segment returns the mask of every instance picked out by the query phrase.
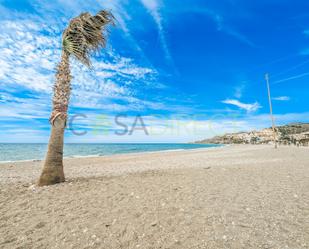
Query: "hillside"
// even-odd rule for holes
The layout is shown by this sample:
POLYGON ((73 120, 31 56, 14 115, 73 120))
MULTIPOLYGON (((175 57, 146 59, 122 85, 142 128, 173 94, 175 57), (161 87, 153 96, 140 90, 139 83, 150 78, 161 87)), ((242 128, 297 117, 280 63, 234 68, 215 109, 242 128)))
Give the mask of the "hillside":
MULTIPOLYGON (((268 144, 273 143, 273 139, 274 137, 273 132, 271 128, 268 128, 258 131, 242 132, 226 134, 221 136, 217 136, 212 138, 198 141, 194 143, 221 144, 268 144)), ((290 145, 295 144, 293 145, 309 146, 309 123, 295 123, 282 126, 278 126, 276 129, 276 139, 279 144, 290 145)))

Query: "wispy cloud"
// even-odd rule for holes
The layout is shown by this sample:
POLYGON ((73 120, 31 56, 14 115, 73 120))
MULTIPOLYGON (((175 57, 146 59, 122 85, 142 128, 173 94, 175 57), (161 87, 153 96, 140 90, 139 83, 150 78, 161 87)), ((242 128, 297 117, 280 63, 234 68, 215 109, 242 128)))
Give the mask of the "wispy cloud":
POLYGON ((243 103, 238 100, 234 99, 227 99, 223 101, 222 102, 222 103, 232 105, 239 107, 239 108, 247 111, 248 112, 254 112, 261 108, 260 104, 258 102, 252 103, 243 103))
POLYGON ((0 115, 0 119, 2 120, 9 121, 13 121, 24 120, 33 121, 37 119, 43 119, 47 120, 49 116, 49 109, 48 105, 45 104, 46 99, 39 99, 41 100, 36 99, 16 98, 8 96, 6 96, 6 101, 2 103, 1 104, 0 115), (10 101, 7 100, 10 99, 10 101))
POLYGON ((307 29, 303 31, 303 34, 307 36, 309 36, 309 29, 307 29))
POLYGON ((238 31, 230 25, 228 23, 223 16, 219 13, 209 8, 190 8, 189 11, 204 14, 211 18, 216 25, 217 30, 233 37, 242 43, 243 43, 251 47, 256 48, 257 46, 254 42, 250 40, 247 36, 238 31))
POLYGON ((271 99, 278 101, 289 101, 290 99, 290 97, 286 96, 277 96, 279 97, 274 97, 271 99))
POLYGON ((255 43, 254 43, 248 38, 244 35, 239 32, 228 26, 223 26, 222 29, 222 31, 231 36, 235 38, 241 42, 248 45, 249 46, 255 48, 257 47, 255 43))
POLYGON ((300 55, 307 56, 309 55, 309 48, 305 48, 300 51, 300 55))
POLYGON ((60 53, 59 48, 59 43, 54 32, 49 29, 50 28, 43 24, 40 25, 30 20, 21 20, 19 21, 1 21, 0 44, 0 79, 3 83, 24 85, 30 89, 41 91, 48 91, 48 88, 51 88, 52 81, 52 77, 49 77, 53 74, 55 62, 60 53), (39 30, 45 30, 46 36, 39 30), (52 36, 47 36, 47 34, 52 36))
POLYGON ((277 84, 293 80, 305 77, 309 75, 309 72, 305 72, 307 73, 298 74, 293 76, 278 80, 275 81, 271 84, 277 84))
MULTIPOLYGON (((148 65, 152 67, 152 65, 150 61, 146 55, 145 54, 139 43, 135 38, 130 29, 128 24, 132 19, 132 18, 129 12, 123 7, 125 2, 126 1, 120 0, 107 0, 105 1, 97 1, 97 4, 103 8, 105 8, 110 9, 115 17, 117 26, 119 26, 122 30, 124 35, 132 46, 137 50, 139 54, 148 65)), ((78 1, 74 0, 75 5, 79 5, 78 1)), ((89 4, 93 4, 91 0, 89 4)), ((83 3, 86 0, 82 0, 83 3)))
MULTIPOLYGON (((61 32, 50 28, 42 22, 32 20, 17 19, 13 21, 0 21, 0 78, 3 89, 17 89, 11 95, 0 93, 0 101, 2 106, 0 117, 6 120, 26 120, 43 118, 48 119, 51 101, 52 87, 54 80, 55 68, 60 58, 61 48, 61 32), (21 104, 16 106, 11 103, 15 96, 26 90, 31 92, 37 99, 18 99, 21 104), (41 104, 37 104, 39 98, 41 104)), ((145 89, 164 89, 165 85, 157 81, 157 70, 137 64, 132 58, 121 56, 109 46, 103 57, 94 56, 93 63, 95 70, 90 70, 72 59, 72 88, 73 88, 70 108, 90 108, 109 113, 114 112, 153 110, 167 110, 175 107, 166 105, 150 98, 144 99, 145 89)))
MULTIPOLYGON (((54 78, 55 68, 60 58, 61 50, 61 27, 58 32, 41 22, 30 20, 18 19, 14 21, 5 20, 0 22, 0 77, 1 83, 9 88, 18 85, 22 87, 36 92, 37 96, 42 96, 42 93, 51 95, 54 78)), ((90 70, 72 59, 73 89, 72 105, 83 106, 88 106, 101 108, 103 102, 106 106, 111 105, 101 100, 106 97, 111 103, 113 99, 120 99, 127 100, 137 94, 136 85, 139 84, 155 87, 156 77, 157 73, 154 69, 141 66, 136 64, 133 59, 118 55, 112 48, 109 48, 103 57, 95 57, 93 64, 96 70, 90 70)), ((121 103, 128 109, 131 106, 126 103, 121 103)), ((117 110, 122 109, 117 106, 117 110)))
POLYGON ((160 41, 166 58, 169 62, 173 64, 173 60, 169 50, 165 35, 165 31, 163 27, 163 20, 161 15, 160 12, 161 3, 160 0, 140 0, 144 6, 152 16, 157 25, 158 30, 159 34, 160 41))
MULTIPOLYGON (((309 55, 309 48, 307 47, 305 48, 304 48, 298 53, 301 55, 305 56, 309 55)), ((307 29, 303 31, 303 33, 306 37, 307 39, 309 36, 309 29, 307 29)))
POLYGON ((235 88, 234 96, 238 99, 240 99, 242 97, 244 90, 246 86, 244 82, 243 83, 239 85, 236 87, 235 88))

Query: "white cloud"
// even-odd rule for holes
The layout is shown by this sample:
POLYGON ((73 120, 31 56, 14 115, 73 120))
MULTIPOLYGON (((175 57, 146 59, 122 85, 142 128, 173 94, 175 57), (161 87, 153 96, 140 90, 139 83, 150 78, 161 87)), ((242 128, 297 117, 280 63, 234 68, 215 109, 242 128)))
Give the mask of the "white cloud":
POLYGON ((242 97, 245 87, 245 83, 242 83, 242 84, 236 87, 235 88, 234 96, 238 99, 242 97))
MULTIPOLYGON (((122 0, 107 0, 105 1, 97 1, 97 4, 104 8, 111 10, 116 20, 116 25, 120 27, 122 30, 124 35, 127 39, 126 42, 128 42, 137 50, 139 54, 149 65, 151 64, 149 60, 145 54, 143 50, 132 34, 130 29, 127 23, 131 21, 132 19, 131 15, 127 12, 123 6, 127 3, 126 1, 122 0)), ((77 6, 79 5, 78 1, 74 0, 74 2, 77 6)), ((89 4, 93 4, 93 1, 90 1, 89 4)), ((82 0, 83 3, 86 0, 82 0)))
POLYGON ((44 30, 49 33, 50 29, 46 25, 36 23, 30 20, 18 20, 16 21, 1 21, 0 23, 2 32, 0 34, 1 43, 0 44, 0 80, 4 83, 12 85, 21 85, 33 90, 48 92, 50 91, 53 79, 53 73, 55 62, 60 54, 58 40, 54 33, 49 37, 41 33, 40 29, 44 30))
POLYGON ((223 32, 226 34, 231 36, 243 43, 251 47, 256 47, 256 44, 249 39, 249 38, 232 27, 227 23, 222 15, 211 9, 207 8, 201 8, 193 7, 185 10, 188 11, 195 12, 199 13, 204 14, 211 18, 216 25, 218 31, 223 32))
POLYGON ((309 30, 307 29, 308 30, 304 30, 303 33, 304 35, 309 36, 309 30))
MULTIPOLYGON (((52 30, 43 23, 31 20, 17 19, 14 21, 0 21, 1 30, 0 35, 0 78, 1 84, 11 88, 19 85, 29 90, 35 91, 38 96, 44 93, 51 94, 54 80, 55 68, 60 59, 61 51, 61 31, 59 26, 59 31, 52 30)), ((137 92, 131 90, 130 83, 138 84, 139 81, 146 81, 149 87, 151 82, 156 80, 157 73, 154 69, 140 66, 134 63, 133 59, 120 56, 110 48, 104 52, 104 57, 93 59, 93 66, 94 70, 90 70, 74 60, 72 60, 72 73, 73 77, 72 84, 73 88, 71 105, 102 108, 102 100, 106 106, 111 106, 112 99, 125 99, 131 96, 137 92), (104 98, 108 98, 110 102, 103 101, 104 98)), ((131 108, 124 103, 126 109, 131 108)), ((120 105, 117 105, 117 110, 121 109, 120 105)))
POLYGON ((122 76, 126 76, 133 77, 136 79, 143 79, 151 75, 155 75, 156 73, 157 72, 153 69, 144 67, 141 67, 135 64, 132 59, 118 56, 114 53, 111 53, 112 59, 113 57, 113 62, 95 61, 93 65, 95 69, 99 74, 103 72, 108 73, 115 73, 111 76, 113 76, 117 74, 122 76))
POLYGON ((3 106, 0 110, 0 119, 3 120, 10 121, 23 120, 27 120, 32 121, 36 119, 48 119, 50 114, 48 105, 45 103, 49 103, 50 102, 45 102, 47 98, 38 100, 39 99, 13 98, 6 96, 6 100, 10 99, 9 102, 5 102, 1 104, 3 106))
POLYGON ((260 104, 257 102, 249 104, 250 103, 243 103, 238 100, 234 99, 227 99, 221 102, 223 103, 236 106, 240 108, 241 109, 246 110, 248 112, 254 112, 261 108, 260 104))
POLYGON ((308 56, 309 54, 309 48, 305 48, 300 51, 300 55, 308 56))
POLYGON ((168 61, 173 64, 172 56, 171 55, 166 41, 165 32, 163 26, 163 22, 162 17, 160 13, 160 10, 161 4, 160 0, 141 0, 141 1, 144 6, 149 12, 152 16, 157 25, 159 36, 163 50, 164 50, 165 56, 168 61))
POLYGON ((249 46, 255 48, 256 46, 255 44, 244 35, 228 26, 224 26, 224 28, 222 28, 222 32, 223 31, 227 34, 231 36, 232 36, 237 39, 241 42, 248 45, 249 46))
POLYGON ((151 11, 157 11, 159 9, 160 5, 161 4, 157 1, 159 0, 141 0, 145 7, 151 11))
POLYGON ((296 75, 289 77, 279 80, 273 82, 273 84, 276 84, 285 82, 301 78, 305 77, 309 75, 309 72, 305 72, 307 73, 304 73, 296 75))
POLYGON ((286 96, 280 96, 279 97, 275 97, 271 98, 274 100, 281 101, 289 101, 290 99, 290 97, 286 96))

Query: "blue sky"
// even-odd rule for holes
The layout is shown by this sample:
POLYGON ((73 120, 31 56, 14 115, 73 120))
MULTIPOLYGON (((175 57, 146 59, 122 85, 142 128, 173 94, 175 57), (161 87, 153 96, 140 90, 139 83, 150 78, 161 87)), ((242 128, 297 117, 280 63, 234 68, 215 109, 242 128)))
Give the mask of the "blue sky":
POLYGON ((61 34, 70 19, 85 11, 94 14, 102 9, 111 10, 117 19, 117 26, 111 29, 107 48, 93 57, 93 69, 89 70, 72 59, 73 88, 70 109, 69 128, 66 133, 66 142, 188 142, 228 132, 265 128, 270 126, 269 109, 264 74, 269 72, 276 124, 309 121, 308 86, 309 74, 309 1, 267 0, 254 1, 236 0, 209 1, 191 0, 176 1, 144 0, 53 0, 0 0, 0 142, 47 142, 49 133, 48 119, 51 107, 52 88, 54 80, 55 67, 61 56, 61 34), (117 135, 123 131, 130 130, 135 121, 137 125, 131 134, 117 135), (140 127, 141 121, 136 115, 142 117, 147 133, 140 127))

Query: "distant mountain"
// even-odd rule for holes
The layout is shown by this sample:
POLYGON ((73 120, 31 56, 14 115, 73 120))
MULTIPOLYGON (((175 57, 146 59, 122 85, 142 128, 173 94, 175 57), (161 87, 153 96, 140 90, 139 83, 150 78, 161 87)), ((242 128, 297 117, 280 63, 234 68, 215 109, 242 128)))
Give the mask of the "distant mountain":
MULTIPOLYGON (((272 128, 268 128, 258 131, 242 132, 226 134, 222 136, 218 136, 200 141, 194 143, 213 144, 269 144, 273 143, 274 138, 274 134, 272 128)), ((294 144, 294 145, 309 146, 309 123, 294 123, 282 126, 276 127, 276 139, 279 144, 289 145, 294 144)))

